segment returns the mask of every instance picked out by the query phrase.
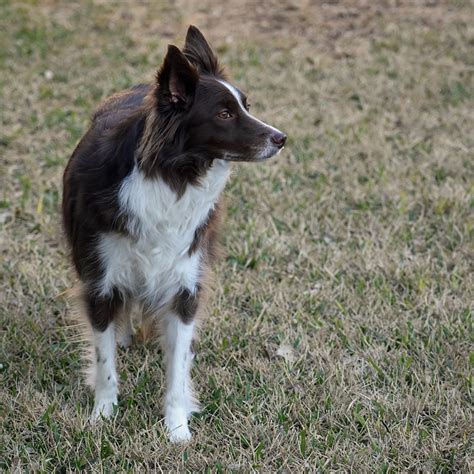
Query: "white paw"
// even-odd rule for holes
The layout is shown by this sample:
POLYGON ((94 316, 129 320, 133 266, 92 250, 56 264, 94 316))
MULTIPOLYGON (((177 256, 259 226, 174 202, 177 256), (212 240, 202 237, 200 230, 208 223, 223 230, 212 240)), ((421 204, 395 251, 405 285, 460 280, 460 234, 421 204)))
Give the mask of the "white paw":
POLYGON ((101 400, 96 402, 92 413, 90 417, 90 422, 94 423, 98 421, 102 418, 108 418, 112 416, 114 412, 114 409, 117 405, 117 398, 109 400, 101 400))
POLYGON ((172 430, 168 428, 169 434, 168 433, 169 439, 172 443, 182 443, 190 441, 192 437, 191 433, 188 427, 180 425, 179 427, 175 428, 172 430))
POLYGON ((185 442, 190 440, 192 436, 190 431, 188 427, 187 416, 185 410, 167 407, 165 410, 165 424, 167 428, 170 441, 176 443, 185 442))

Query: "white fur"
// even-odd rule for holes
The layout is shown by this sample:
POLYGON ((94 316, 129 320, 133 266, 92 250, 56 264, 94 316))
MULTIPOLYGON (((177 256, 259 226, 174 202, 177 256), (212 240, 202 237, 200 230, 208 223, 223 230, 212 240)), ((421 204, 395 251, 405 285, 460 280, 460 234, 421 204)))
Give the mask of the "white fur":
POLYGON ((194 293, 200 276, 200 251, 188 256, 188 250, 194 239, 195 230, 204 222, 210 211, 215 205, 224 187, 229 175, 229 165, 226 161, 216 160, 199 186, 188 185, 182 197, 178 199, 176 194, 161 178, 147 179, 137 167, 124 181, 119 194, 120 202, 124 214, 131 217, 128 229, 133 238, 114 233, 102 234, 99 245, 101 258, 107 270, 100 284, 100 293, 106 295, 115 287, 125 292, 131 292, 134 297, 159 306, 164 305, 183 287, 194 293))
POLYGON ((195 323, 185 324, 175 314, 169 313, 163 320, 163 345, 167 370, 167 388, 165 398, 165 423, 169 431, 171 441, 177 442, 189 440, 191 436, 188 426, 188 418, 192 412, 199 410, 193 395, 190 378, 190 372, 192 357, 190 349, 195 323))
POLYGON ((91 422, 99 419, 101 415, 108 418, 113 412, 113 407, 117 404, 118 386, 118 379, 115 367, 115 326, 113 322, 108 325, 107 329, 103 332, 95 330, 93 331, 94 359, 92 369, 92 378, 95 388, 95 406, 91 418, 91 422))

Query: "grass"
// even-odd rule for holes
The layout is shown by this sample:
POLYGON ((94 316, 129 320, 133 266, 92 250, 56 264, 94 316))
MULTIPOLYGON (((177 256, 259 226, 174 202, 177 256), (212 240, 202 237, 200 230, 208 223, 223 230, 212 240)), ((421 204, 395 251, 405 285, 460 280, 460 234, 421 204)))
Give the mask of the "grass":
POLYGON ((467 472, 473 469, 473 269, 474 39, 469 2, 372 2, 257 3, 227 2, 225 9, 213 0, 193 5, 165 1, 133 7, 106 3, 1 2, 0 11, 0 245, 1 257, 0 292, 0 469, 7 471, 137 470, 188 471, 398 471, 467 472), (121 385, 120 411, 114 421, 93 428, 85 422, 93 402, 79 375, 81 344, 70 321, 71 308, 63 294, 74 282, 60 230, 59 213, 62 170, 98 101, 117 90, 152 78, 169 41, 182 41, 186 26, 193 21, 204 30, 239 85, 249 94, 254 112, 290 135, 286 151, 268 164, 238 166, 227 189, 229 207, 224 239, 227 256, 219 263, 210 316, 202 328, 194 374, 204 410, 190 422, 194 437, 188 446, 172 446, 166 441, 160 411, 163 382, 160 350, 154 342, 119 353, 121 385))

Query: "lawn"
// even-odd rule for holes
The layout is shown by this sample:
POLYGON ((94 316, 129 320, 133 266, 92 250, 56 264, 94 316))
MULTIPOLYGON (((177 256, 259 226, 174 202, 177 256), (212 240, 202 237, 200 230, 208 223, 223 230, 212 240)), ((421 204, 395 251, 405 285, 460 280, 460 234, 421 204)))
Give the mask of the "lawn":
POLYGON ((470 1, 264 1, 220 2, 214 0, 141 3, 1 1, 0 15, 0 470, 11 471, 202 471, 360 471, 387 472, 408 471, 467 472, 474 469, 473 447, 474 333, 473 329, 474 11, 470 1), (226 190, 228 213, 222 240, 226 255, 218 262, 210 312, 201 328, 193 374, 204 410, 191 420, 192 442, 178 447, 167 442, 160 411, 164 379, 159 344, 154 340, 119 352, 120 408, 114 420, 93 427, 86 422, 93 400, 81 377, 83 346, 72 318, 73 306, 66 296, 75 281, 62 234, 59 213, 63 168, 98 102, 115 91, 152 79, 169 43, 183 44, 186 27, 193 22, 206 34, 236 84, 249 95, 253 113, 289 134, 286 150, 268 163, 238 165, 226 190))

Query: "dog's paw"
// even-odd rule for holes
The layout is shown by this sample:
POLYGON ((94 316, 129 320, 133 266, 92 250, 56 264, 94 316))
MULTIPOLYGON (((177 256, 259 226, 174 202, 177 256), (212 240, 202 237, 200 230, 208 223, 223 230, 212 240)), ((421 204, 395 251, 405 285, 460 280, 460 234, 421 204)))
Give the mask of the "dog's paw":
POLYGON ((190 441, 192 437, 191 433, 188 427, 189 426, 184 426, 180 425, 172 430, 168 427, 168 434, 169 440, 173 443, 184 443, 190 441))
POLYGON ((189 441, 192 438, 191 433, 188 427, 187 415, 185 410, 177 408, 167 407, 165 410, 165 424, 168 432, 168 436, 171 442, 177 443, 189 441))
POLYGON ((102 400, 96 403, 94 407, 93 411, 89 419, 90 423, 95 423, 104 418, 110 418, 114 413, 115 409, 117 406, 117 399, 110 400, 102 400))
POLYGON ((125 349, 131 346, 133 341, 133 333, 126 333, 121 335, 120 335, 117 341, 117 344, 123 349, 125 349))

